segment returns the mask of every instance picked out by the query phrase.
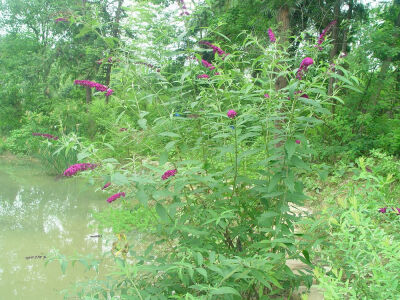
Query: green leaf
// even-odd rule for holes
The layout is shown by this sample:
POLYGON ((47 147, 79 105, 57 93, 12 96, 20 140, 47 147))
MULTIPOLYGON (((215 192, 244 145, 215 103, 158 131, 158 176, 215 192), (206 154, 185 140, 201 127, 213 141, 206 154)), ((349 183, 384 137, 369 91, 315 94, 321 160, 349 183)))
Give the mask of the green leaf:
POLYGON ((275 188, 277 185, 282 176, 281 177, 281 173, 276 173, 271 179, 269 183, 268 189, 268 193, 270 193, 275 190, 275 188))
POLYGON ((287 140, 287 142, 285 144, 285 148, 287 152, 288 159, 290 160, 292 156, 295 152, 296 148, 296 144, 294 140, 290 139, 291 140, 287 140))
POLYGON ((169 219, 167 211, 164 206, 159 203, 157 203, 155 207, 156 211, 160 218, 163 222, 168 222, 169 220, 169 219))
POLYGON ((178 138, 182 137, 178 134, 171 132, 163 132, 158 134, 161 136, 165 136, 174 138, 178 138))
POLYGON ((162 166, 168 161, 168 152, 165 151, 161 153, 159 160, 159 165, 162 166))
POLYGON ((240 293, 235 289, 231 287, 225 286, 217 288, 211 290, 211 295, 217 295, 232 294, 236 295, 240 297, 241 297, 240 293))
POLYGON ((196 271, 200 274, 205 278, 206 282, 208 281, 207 271, 203 268, 196 268, 196 271))
POLYGON ((68 263, 68 261, 64 259, 63 258, 60 262, 62 273, 65 274, 68 263))
POLYGON ((148 195, 145 193, 143 189, 139 189, 137 193, 136 192, 136 196, 139 201, 142 205, 147 207, 148 203, 148 199, 149 199, 148 195))
POLYGON ((148 129, 147 128, 147 120, 143 118, 138 120, 138 125, 144 130, 148 129))
POLYGON ((304 162, 303 162, 301 158, 295 155, 291 158, 290 163, 292 164, 296 167, 301 169, 305 169, 306 170, 311 171, 311 168, 304 162))
POLYGON ((111 178, 111 182, 116 184, 119 185, 125 185, 129 184, 129 182, 128 178, 124 175, 118 172, 113 174, 112 174, 111 178))

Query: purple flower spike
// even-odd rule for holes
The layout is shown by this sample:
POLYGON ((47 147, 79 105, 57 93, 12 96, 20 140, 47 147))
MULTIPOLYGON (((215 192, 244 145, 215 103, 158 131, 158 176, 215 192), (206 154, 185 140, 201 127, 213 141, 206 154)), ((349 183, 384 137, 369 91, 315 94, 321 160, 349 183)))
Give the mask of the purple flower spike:
POLYGON ((268 93, 264 94, 265 99, 266 98, 269 98, 270 97, 268 93))
POLYGON ((173 169, 171 170, 167 170, 162 176, 162 180, 165 180, 172 176, 175 176, 176 172, 177 174, 177 169, 173 169))
POLYGON ((234 119, 237 115, 237 112, 234 110, 229 110, 227 113, 228 118, 234 119))
POLYGON ((78 163, 80 164, 76 164, 72 165, 64 171, 63 175, 69 177, 75 175, 77 172, 82 171, 89 169, 93 169, 97 167, 97 164, 85 163, 78 163))
POLYGON ((302 61, 299 68, 296 73, 296 78, 300 80, 301 80, 305 72, 307 71, 308 67, 314 63, 313 59, 309 57, 307 57, 302 60, 302 61))
POLYGON ((220 48, 214 45, 209 42, 205 41, 200 41, 199 44, 202 44, 207 46, 213 49, 213 53, 215 54, 217 52, 219 56, 225 56, 229 55, 220 48))
POLYGON ((276 38, 272 30, 269 28, 268 30, 268 34, 270 41, 270 42, 274 43, 276 40, 276 38))
POLYGON ((325 36, 333 27, 337 22, 335 19, 334 21, 330 22, 326 28, 325 28, 321 34, 318 39, 318 45, 320 45, 324 42, 325 38, 325 36))
POLYGON ((207 68, 211 70, 215 69, 215 66, 214 66, 210 63, 207 61, 203 59, 201 61, 203 65, 207 68))
POLYGON ((381 213, 386 213, 387 207, 383 207, 385 208, 380 208, 379 211, 381 213))
POLYGON ((111 182, 109 182, 105 184, 102 188, 102 190, 103 190, 107 188, 111 185, 111 182))
POLYGON ((32 133, 33 136, 40 136, 44 137, 48 139, 58 140, 59 138, 59 137, 51 135, 51 134, 36 133, 32 133))
POLYGON ((62 17, 60 18, 55 19, 55 23, 64 22, 68 22, 68 19, 62 17))
POLYGON ((197 76, 198 79, 205 78, 205 79, 209 78, 209 75, 205 74, 202 74, 197 76))
POLYGON ((124 192, 120 192, 120 193, 115 194, 108 198, 107 201, 109 203, 110 203, 121 197, 125 197, 125 193, 124 192))
POLYGON ((107 89, 106 96, 110 96, 114 91, 111 89, 107 89))

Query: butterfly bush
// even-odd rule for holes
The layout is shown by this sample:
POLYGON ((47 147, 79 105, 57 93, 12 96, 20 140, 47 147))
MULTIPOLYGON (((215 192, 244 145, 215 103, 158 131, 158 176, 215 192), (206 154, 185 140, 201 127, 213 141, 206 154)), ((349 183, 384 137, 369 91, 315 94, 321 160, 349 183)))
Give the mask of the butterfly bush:
POLYGON ((228 118, 234 119, 237 115, 237 112, 234 110, 229 110, 227 113, 228 118))
POLYGON ((174 175, 177 174, 177 169, 173 169, 171 170, 167 170, 162 176, 162 180, 165 180, 172 176, 176 176, 174 175))
POLYGON ((93 169, 97 167, 97 164, 85 163, 78 163, 80 164, 76 164, 72 165, 64 171, 63 175, 69 177, 74 175, 78 172, 80 171, 84 171, 89 169, 93 169))
POLYGON ((109 203, 110 203, 121 197, 125 197, 125 193, 124 192, 120 192, 120 193, 115 194, 108 198, 107 201, 109 203))
POLYGON ((61 17, 56 19, 55 18, 55 23, 64 22, 68 22, 68 19, 61 17))
POLYGON ((270 42, 274 43, 276 42, 276 38, 272 30, 272 29, 269 28, 268 30, 268 34, 270 42))
POLYGON ((213 49, 213 54, 218 53, 219 56, 225 56, 229 55, 220 48, 214 45, 207 41, 200 41, 199 44, 202 44, 207 46, 213 49))
POLYGON ((198 79, 205 78, 205 79, 209 78, 209 75, 205 74, 202 74, 197 76, 198 79))
POLYGON ((211 70, 215 69, 215 66, 214 66, 210 63, 207 61, 203 59, 201 61, 203 65, 207 68, 211 70))
POLYGON ((107 188, 111 185, 111 182, 109 182, 105 184, 102 188, 102 190, 103 190, 107 188))
POLYGON ((318 39, 318 45, 320 45, 324 42, 326 34, 334 27, 337 22, 336 20, 333 21, 328 24, 328 25, 323 31, 320 35, 318 39))
POLYGON ((47 138, 48 139, 58 140, 59 138, 59 137, 51 135, 51 134, 36 133, 32 133, 33 136, 42 136, 47 138))
POLYGON ((105 86, 99 83, 88 80, 76 80, 75 79, 74 84, 94 88, 98 91, 102 92, 106 92, 105 96, 110 96, 113 92, 113 90, 108 88, 105 86))
POLYGON ((296 78, 300 80, 301 80, 304 75, 304 72, 306 72, 309 66, 313 64, 314 62, 312 58, 308 57, 307 57, 303 59, 299 67, 299 68, 296 73, 296 78))

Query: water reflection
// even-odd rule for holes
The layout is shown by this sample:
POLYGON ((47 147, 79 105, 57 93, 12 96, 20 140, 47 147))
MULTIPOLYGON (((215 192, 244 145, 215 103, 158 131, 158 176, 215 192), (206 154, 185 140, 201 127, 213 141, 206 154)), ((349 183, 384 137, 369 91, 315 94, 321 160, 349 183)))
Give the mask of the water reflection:
POLYGON ((97 229, 90 225, 90 211, 101 209, 107 205, 105 194, 93 192, 93 188, 74 178, 66 180, 56 180, 52 177, 45 176, 35 165, 21 166, 0 159, 0 299, 27 299, 31 300, 62 299, 59 291, 66 288, 77 280, 86 280, 95 276, 95 272, 84 272, 83 267, 68 268, 66 276, 61 273, 60 267, 56 262, 45 267, 43 259, 25 259, 31 256, 45 256, 53 249, 59 249, 64 255, 73 255, 77 253, 86 254, 92 253, 101 255, 103 248, 108 248, 102 238, 92 238, 88 236, 98 234, 97 229))

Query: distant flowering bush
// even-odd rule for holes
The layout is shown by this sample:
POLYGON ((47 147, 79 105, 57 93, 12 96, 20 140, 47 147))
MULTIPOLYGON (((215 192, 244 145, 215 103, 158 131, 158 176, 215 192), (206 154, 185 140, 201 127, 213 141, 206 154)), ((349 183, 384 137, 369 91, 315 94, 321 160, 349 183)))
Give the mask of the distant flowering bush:
POLYGON ((307 57, 303 59, 298 70, 297 69, 296 78, 300 80, 301 80, 305 72, 307 71, 308 67, 314 63, 313 59, 309 57, 307 57))
POLYGON ((56 19, 55 18, 55 23, 64 22, 68 22, 68 19, 61 17, 56 19))
POLYGON ((152 64, 144 62, 134 62, 134 64, 144 65, 150 68, 150 69, 157 70, 155 71, 160 72, 160 68, 157 67, 152 64))
POLYGON ((125 193, 124 192, 120 192, 120 193, 115 194, 108 198, 107 201, 109 203, 110 203, 121 197, 125 197, 125 193))
MULTIPOLYGON (((387 212, 387 208, 389 207, 382 207, 384 208, 380 208, 378 211, 381 213, 385 213, 387 212)), ((394 207, 390 208, 395 212, 397 212, 397 215, 400 215, 400 208, 392 208, 394 207)))
POLYGON ((210 75, 204 74, 199 75, 197 77, 198 79, 205 78, 205 79, 210 77, 208 76, 210 75))
POLYGON ((272 43, 276 42, 276 38, 272 30, 272 29, 269 28, 268 31, 268 35, 271 43, 272 41, 272 43))
POLYGON ((387 209, 387 207, 383 207, 385 208, 380 208, 379 211, 381 213, 386 213, 387 209))
POLYGON ((111 182, 109 182, 105 184, 102 188, 102 190, 103 190, 107 188, 111 185, 111 182))
POLYGON ((32 133, 33 136, 42 136, 47 138, 48 139, 58 140, 59 138, 59 137, 51 135, 51 134, 36 133, 32 133))
POLYGON ((324 42, 326 34, 332 29, 337 22, 336 20, 333 21, 328 24, 328 25, 323 31, 320 35, 318 39, 318 45, 320 45, 324 42))
POLYGON ((207 46, 213 49, 213 53, 215 54, 217 52, 219 56, 225 56, 229 55, 220 48, 214 45, 207 41, 200 41, 199 44, 202 44, 207 46))
POLYGON ((203 59, 201 61, 203 65, 207 68, 211 70, 215 69, 215 66, 214 66, 210 63, 207 61, 203 59))
POLYGON ((113 92, 113 90, 108 88, 105 86, 99 83, 87 80, 75 80, 73 84, 95 88, 97 91, 106 92, 105 96, 110 96, 113 92))
POLYGON ((76 164, 72 165, 64 171, 63 175, 68 177, 71 176, 75 175, 77 172, 86 170, 91 169, 93 169, 97 167, 97 164, 85 163, 78 163, 80 164, 76 164))
POLYGON ((269 98, 270 97, 268 93, 264 94, 265 99, 266 98, 269 98))
POLYGON ((234 119, 232 118, 235 118, 237 116, 237 112, 234 110, 229 110, 227 113, 228 118, 234 119))
POLYGON ((170 169, 172 170, 167 170, 162 176, 162 180, 165 180, 172 176, 176 176, 174 175, 177 174, 177 169, 170 169))
POLYGON ((305 98, 309 98, 309 97, 305 92, 304 94, 302 90, 298 90, 300 91, 297 91, 293 94, 303 94, 301 95, 299 96, 305 98))
POLYGON ((127 130, 127 128, 120 128, 120 130, 118 131, 122 132, 127 130))

